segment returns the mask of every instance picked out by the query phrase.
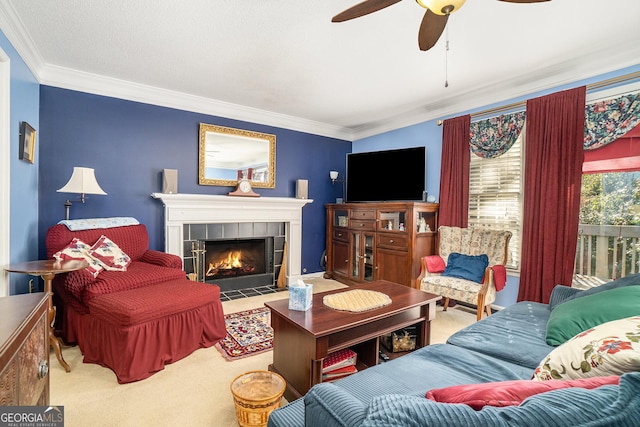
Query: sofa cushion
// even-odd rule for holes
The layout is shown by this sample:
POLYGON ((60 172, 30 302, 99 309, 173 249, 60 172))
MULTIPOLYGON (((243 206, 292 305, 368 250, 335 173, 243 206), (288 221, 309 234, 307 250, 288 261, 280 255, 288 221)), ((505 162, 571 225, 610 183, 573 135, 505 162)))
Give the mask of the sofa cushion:
POLYGON ((54 253, 52 257, 58 260, 72 260, 85 261, 89 263, 88 267, 84 269, 95 278, 104 269, 97 259, 91 256, 89 252, 92 247, 78 238, 74 238, 67 246, 55 253, 54 253))
POLYGON ((127 267, 131 262, 131 258, 114 242, 103 234, 94 244, 89 251, 89 255, 98 260, 98 261, 106 270, 113 271, 126 271, 127 267))
POLYGON ((579 333, 599 324, 640 314, 640 286, 627 286, 613 289, 579 298, 558 305, 552 311, 547 325, 546 342, 550 345, 560 345, 579 333))
POLYGON ((77 300, 82 301, 83 293, 87 286, 88 286, 96 280, 96 276, 87 268, 79 270, 68 273, 67 278, 62 285, 65 291, 66 291, 73 295, 77 300))
POLYGON ((476 410, 480 410, 485 406, 493 406, 500 407, 518 405, 527 398, 534 395, 561 388, 576 387, 591 389, 605 385, 618 385, 620 376, 607 376, 601 377, 564 381, 558 380, 543 381, 519 380, 462 385, 430 390, 425 397, 436 402, 465 404, 476 410))
POLYGON ((602 324, 579 334, 555 349, 541 361, 534 373, 534 379, 541 381, 555 379, 574 379, 613 375, 621 375, 627 372, 640 371, 640 316, 635 316, 624 319, 616 320, 602 324))
POLYGON ((441 276, 455 277, 472 281, 477 283, 481 283, 486 269, 489 262, 488 256, 484 254, 473 256, 454 252, 449 255, 446 267, 441 276))
MULTIPOLYGON (((348 406, 354 410, 358 407, 358 403, 366 405, 377 396, 390 393, 400 393, 419 396, 424 400, 424 396, 428 389, 460 384, 480 383, 499 380, 530 379, 532 370, 483 355, 473 351, 446 344, 432 344, 401 357, 366 369, 332 383, 323 383, 312 387, 305 398, 306 414, 306 422, 313 422, 312 426, 352 425, 354 414, 328 404, 325 400, 326 393, 319 391, 323 389, 330 394, 335 394, 339 396, 337 400, 342 407, 348 406), (321 399, 319 403, 311 399, 321 399), (319 420, 323 422, 314 423, 319 420)), ((286 418, 293 418, 294 414, 288 413, 286 418)))
POLYGON ((85 302, 97 296, 117 292, 144 287, 163 282, 178 279, 186 279, 186 274, 183 270, 158 266, 142 262, 134 261, 129 266, 126 272, 118 271, 103 271, 94 282, 90 283, 83 290, 81 301, 85 302))
POLYGON ((602 285, 590 288, 590 289, 577 292, 576 293, 565 298, 562 302, 563 303, 576 299, 585 297, 602 292, 622 287, 640 285, 640 273, 636 273, 607 283, 602 285))
POLYGON ((362 423, 367 414, 367 405, 363 402, 355 398, 347 391, 329 382, 311 388, 304 397, 305 415, 303 422, 296 425, 307 427, 325 427, 334 425, 351 426, 356 426, 362 423))
POLYGON ((527 367, 532 371, 547 354, 555 348, 546 344, 545 339, 547 321, 550 315, 549 305, 533 302, 520 302, 498 311, 494 314, 472 324, 449 337, 447 343, 460 347, 466 348, 506 361, 527 367))
MULTIPOLYGON (((421 281, 420 290, 438 295, 446 295, 450 298, 459 301, 477 305, 478 301, 478 294, 482 284, 469 280, 441 275, 425 276, 421 281)), ((490 286, 485 297, 485 305, 489 304, 495 301, 496 289, 490 286)))
POLYGON ((219 298, 220 294, 219 287, 192 281, 183 278, 164 282, 142 288, 102 295, 90 300, 88 304, 91 314, 112 324, 120 326, 132 326, 193 310, 201 306, 207 305, 219 298))
POLYGON ((423 397, 429 389, 461 384, 479 383, 493 381, 524 379, 530 380, 533 370, 462 348, 446 344, 431 344, 401 357, 366 369, 332 383, 344 389, 363 402, 367 402, 377 395, 389 393, 406 393, 418 395, 423 397))
POLYGON ((496 407, 487 406, 478 412, 466 405, 440 403, 419 397, 403 395, 385 395, 377 397, 370 403, 367 416, 360 426, 365 427, 375 426, 432 427, 466 426, 487 427, 509 426, 530 427, 557 427, 587 425, 593 427, 618 426, 636 426, 640 424, 640 373, 631 373, 622 377, 619 386, 604 386, 593 389, 575 388, 564 388, 536 395, 526 399, 520 406, 496 407))
POLYGON ((576 294, 583 292, 582 290, 568 286, 562 285, 556 285, 553 289, 550 297, 549 304, 549 309, 552 310, 558 305, 564 302, 576 294))

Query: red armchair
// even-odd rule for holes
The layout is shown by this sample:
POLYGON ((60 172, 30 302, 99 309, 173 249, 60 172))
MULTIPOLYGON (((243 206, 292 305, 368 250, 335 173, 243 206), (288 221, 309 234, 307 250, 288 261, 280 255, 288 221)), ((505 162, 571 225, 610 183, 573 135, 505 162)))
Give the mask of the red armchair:
POLYGON ((48 230, 46 238, 47 255, 51 259, 55 253, 67 247, 75 237, 91 246, 104 234, 132 259, 125 271, 101 271, 96 277, 84 270, 56 276, 53 283, 54 299, 58 312, 57 327, 61 327, 62 338, 68 343, 77 343, 83 353, 84 363, 95 363, 113 369, 120 384, 144 379, 163 369, 165 365, 184 358, 200 347, 212 346, 226 335, 226 331, 218 286, 187 280, 180 257, 148 249, 148 233, 143 224, 72 231, 65 225, 57 224, 48 230))

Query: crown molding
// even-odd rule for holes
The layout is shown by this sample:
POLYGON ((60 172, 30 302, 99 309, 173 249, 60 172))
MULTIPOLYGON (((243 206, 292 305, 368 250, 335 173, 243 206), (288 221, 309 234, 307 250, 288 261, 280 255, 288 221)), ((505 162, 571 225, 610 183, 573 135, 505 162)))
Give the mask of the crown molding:
MULTIPOLYGON (((606 50, 549 67, 545 67, 467 92, 460 95, 435 101, 373 123, 366 124, 352 128, 354 141, 428 121, 446 118, 474 112, 494 104, 502 104, 529 97, 533 94, 551 90, 565 85, 569 85, 629 67, 638 65, 637 59, 640 55, 640 44, 630 44, 614 51, 606 50), (597 57, 597 64, 591 59, 597 57)), ((638 86, 634 84, 628 91, 632 91, 638 86)), ((611 91, 611 93, 619 93, 621 89, 611 91)))
POLYGON ((0 2, 0 28, 11 43, 27 66, 39 82, 39 71, 45 63, 38 49, 26 30, 20 18, 10 2, 0 2))
POLYGON ((71 69, 47 64, 40 68, 39 78, 40 84, 132 101, 239 120, 282 128, 350 141, 353 133, 350 129, 333 125, 226 102, 123 80, 116 79, 71 69))

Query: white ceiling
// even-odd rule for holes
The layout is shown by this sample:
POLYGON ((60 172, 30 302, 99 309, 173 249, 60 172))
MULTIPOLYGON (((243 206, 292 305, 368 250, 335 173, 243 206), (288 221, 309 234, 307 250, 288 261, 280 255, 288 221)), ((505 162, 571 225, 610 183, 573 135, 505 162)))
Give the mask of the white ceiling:
POLYGON ((518 4, 489 0, 470 0, 449 18, 448 29, 450 49, 446 55, 444 35, 432 50, 423 53, 417 47, 417 33, 424 11, 414 0, 406 0, 370 15, 342 23, 331 23, 331 17, 361 0, 182 0, 1 0, 0 5, 0 27, 41 83, 55 86, 260 123, 350 140, 480 107, 640 63, 640 0, 557 0, 534 4, 518 4), (449 86, 444 88, 447 69, 449 86))

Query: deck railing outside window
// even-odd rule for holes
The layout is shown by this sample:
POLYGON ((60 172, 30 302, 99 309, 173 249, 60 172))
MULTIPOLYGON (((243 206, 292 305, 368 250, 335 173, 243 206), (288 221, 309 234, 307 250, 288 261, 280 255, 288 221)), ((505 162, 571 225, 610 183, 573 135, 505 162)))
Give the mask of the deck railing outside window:
POLYGON ((578 281, 586 286, 598 284, 640 272, 640 226, 594 225, 580 224, 579 229, 578 244, 576 254, 574 287, 578 281))

